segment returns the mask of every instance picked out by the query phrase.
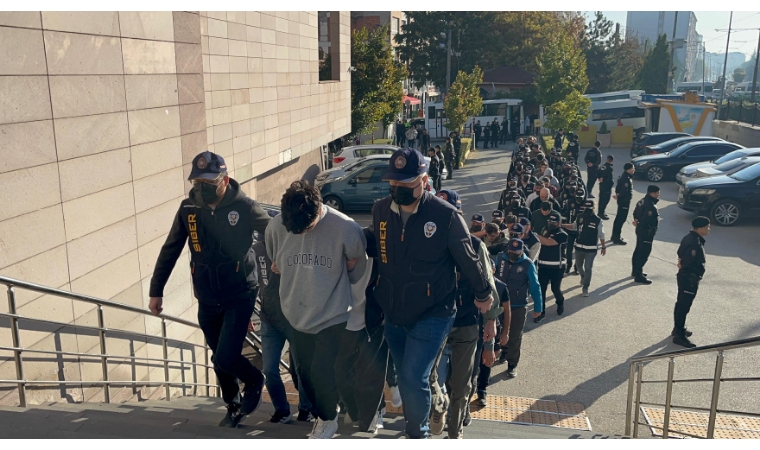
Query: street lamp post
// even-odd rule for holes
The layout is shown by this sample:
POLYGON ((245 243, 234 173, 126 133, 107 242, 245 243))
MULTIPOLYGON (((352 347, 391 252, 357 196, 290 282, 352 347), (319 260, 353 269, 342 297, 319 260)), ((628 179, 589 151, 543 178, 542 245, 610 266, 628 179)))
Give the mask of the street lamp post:
POLYGON ((673 85, 675 81, 674 57, 675 51, 675 45, 677 28, 678 16, 678 11, 675 11, 674 25, 671 43, 671 52, 670 65, 668 75, 668 88, 671 92, 675 92, 675 86, 673 85))
POLYGON ((728 32, 726 45, 726 49, 724 57, 723 72, 722 78, 721 93, 718 108, 716 119, 720 121, 720 115, 722 108, 722 103, 725 95, 726 85, 726 73, 727 61, 729 45, 731 29, 733 13, 731 10, 730 16, 728 32))

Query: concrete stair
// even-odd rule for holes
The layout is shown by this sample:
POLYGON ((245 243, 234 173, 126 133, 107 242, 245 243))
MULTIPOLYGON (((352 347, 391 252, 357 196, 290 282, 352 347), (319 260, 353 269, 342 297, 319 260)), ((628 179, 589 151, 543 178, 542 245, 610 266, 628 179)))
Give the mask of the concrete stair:
MULTIPOLYGON (((236 430, 216 426, 226 413, 221 399, 204 397, 180 397, 171 401, 153 400, 115 404, 87 403, 48 403, 25 408, 0 406, 0 438, 74 439, 133 438, 171 439, 190 438, 226 438, 241 439, 245 438, 294 439, 306 438, 312 427, 311 423, 297 422, 294 418, 291 424, 272 424, 267 421, 274 410, 271 404, 264 402, 259 410, 245 419, 236 430)), ((596 439, 619 438, 619 436, 604 436, 591 432, 553 427, 518 425, 486 420, 473 420, 472 424, 464 429, 465 439, 596 439)), ((403 416, 390 414, 385 417, 385 428, 380 430, 377 435, 359 432, 357 428, 344 425, 341 415, 339 432, 334 438, 377 438, 394 439, 403 436, 403 416)), ((444 438, 445 434, 434 438, 444 438)))

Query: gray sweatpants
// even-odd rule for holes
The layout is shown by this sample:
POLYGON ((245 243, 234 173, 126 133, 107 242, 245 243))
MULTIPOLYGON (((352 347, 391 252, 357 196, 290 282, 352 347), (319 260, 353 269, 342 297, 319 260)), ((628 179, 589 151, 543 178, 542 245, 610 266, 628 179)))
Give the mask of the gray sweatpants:
POLYGON ((581 278, 581 284, 583 288, 588 289, 589 287, 592 275, 592 268, 597 252, 591 251, 587 251, 577 248, 576 249, 576 261, 575 266, 579 273, 581 278))

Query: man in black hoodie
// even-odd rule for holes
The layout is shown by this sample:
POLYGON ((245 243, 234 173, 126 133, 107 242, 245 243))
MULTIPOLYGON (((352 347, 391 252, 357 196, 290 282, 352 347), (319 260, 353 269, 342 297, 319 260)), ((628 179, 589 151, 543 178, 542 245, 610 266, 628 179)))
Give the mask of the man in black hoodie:
POLYGON ((253 248, 255 231, 263 235, 271 218, 258 203, 246 196, 238 183, 227 175, 227 167, 222 157, 206 150, 194 158, 189 179, 193 185, 189 198, 182 201, 166 240, 159 254, 150 284, 150 310, 157 316, 163 311, 163 290, 186 242, 189 247, 194 296, 198 299, 198 320, 208 345, 212 349, 214 369, 228 410, 226 416, 218 426, 235 428, 241 420, 259 407, 265 377, 241 353, 259 287, 256 254, 253 248), (242 401, 237 379, 245 384, 242 401))

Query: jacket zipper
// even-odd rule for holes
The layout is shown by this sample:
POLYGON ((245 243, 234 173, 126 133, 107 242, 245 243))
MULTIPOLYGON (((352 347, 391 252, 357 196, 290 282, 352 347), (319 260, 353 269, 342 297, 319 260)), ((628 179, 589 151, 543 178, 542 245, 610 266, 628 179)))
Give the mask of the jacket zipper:
POLYGON ((401 242, 404 242, 405 226, 405 224, 402 228, 401 238, 401 242))
POLYGON ((236 273, 239 272, 239 262, 238 260, 236 267, 236 273))
POLYGON ((429 298, 431 294, 430 291, 430 283, 427 283, 427 295, 429 298))
POLYGON ((366 334, 367 332, 368 339, 368 343, 371 342, 371 336, 368 331, 365 325, 365 329, 364 327, 366 334))

